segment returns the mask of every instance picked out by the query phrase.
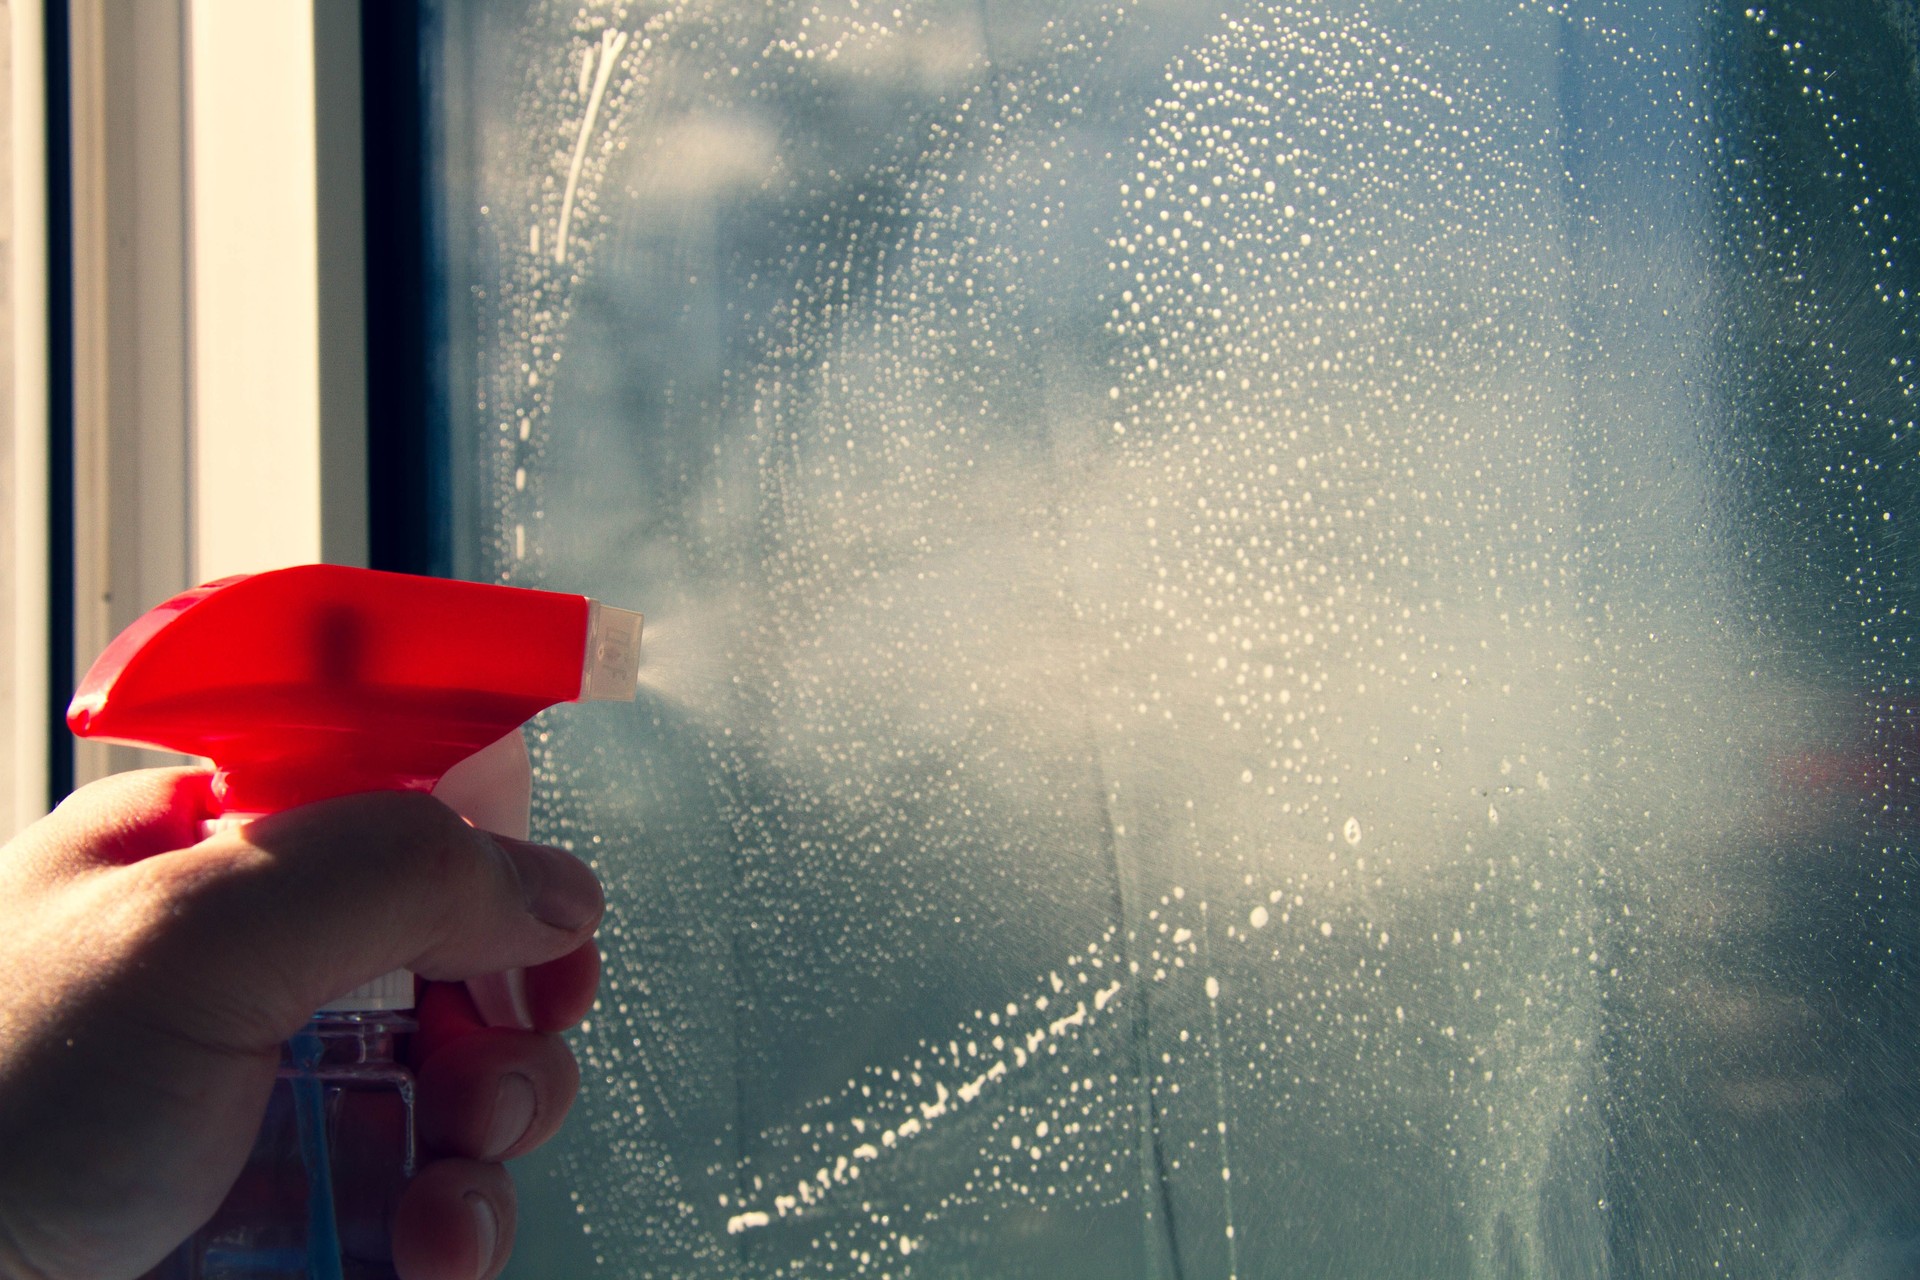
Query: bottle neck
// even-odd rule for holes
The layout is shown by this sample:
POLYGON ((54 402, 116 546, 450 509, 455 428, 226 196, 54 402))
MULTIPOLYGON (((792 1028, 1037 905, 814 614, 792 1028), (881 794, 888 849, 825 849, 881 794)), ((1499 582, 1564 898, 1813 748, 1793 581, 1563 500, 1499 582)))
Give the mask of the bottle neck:
POLYGON ((391 1063, 397 1059, 400 1037, 417 1030, 418 1024, 409 1013, 389 1011, 364 1012, 324 1011, 313 1016, 303 1028, 282 1047, 282 1066, 305 1070, 391 1063))

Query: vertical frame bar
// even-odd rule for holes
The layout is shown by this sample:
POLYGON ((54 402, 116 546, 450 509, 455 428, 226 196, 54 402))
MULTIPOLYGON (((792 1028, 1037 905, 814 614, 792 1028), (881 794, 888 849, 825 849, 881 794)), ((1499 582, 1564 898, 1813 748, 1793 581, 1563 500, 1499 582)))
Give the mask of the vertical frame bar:
MULTIPOLYGON (((67 0, 72 148, 72 278, 74 670, 82 670, 113 636, 149 608, 191 584, 189 440, 187 246, 184 0, 146 0, 130 7, 111 0, 67 0)), ((73 744, 75 783, 159 762, 153 753, 89 740, 73 744)))
POLYGON ((363 8, 361 47, 364 154, 368 436, 381 446, 367 455, 370 563, 376 568, 447 576, 452 573, 446 391, 442 250, 431 223, 429 57, 436 22, 421 0, 389 0, 363 8))
POLYGON ((239 0, 190 0, 188 41, 191 167, 194 444, 193 459, 195 577, 201 580, 285 564, 322 561, 366 563, 364 325, 361 279, 358 38, 359 6, 317 0, 260 5, 239 0))
POLYGON ((48 479, 49 352, 47 314, 48 174, 44 6, 37 0, 12 0, 8 12, 11 131, 10 192, 12 349, 9 494, 13 581, 9 600, 10 700, 8 704, 10 749, 9 831, 43 814, 49 803, 51 741, 43 711, 49 703, 50 557, 48 479))
POLYGON ((365 252, 367 224, 363 163, 362 42, 363 4, 356 0, 311 0, 312 66, 311 128, 315 140, 313 173, 316 226, 312 254, 316 284, 318 391, 320 561, 365 566, 369 561, 367 262, 365 252))

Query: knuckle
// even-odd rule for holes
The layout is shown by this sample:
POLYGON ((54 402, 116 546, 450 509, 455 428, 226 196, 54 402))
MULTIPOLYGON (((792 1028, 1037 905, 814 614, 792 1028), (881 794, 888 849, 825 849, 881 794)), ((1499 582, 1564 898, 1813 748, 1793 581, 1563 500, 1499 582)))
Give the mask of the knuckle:
POLYGON ((456 813, 432 797, 419 793, 383 793, 364 797, 365 819, 384 833, 380 845, 384 857, 397 858, 418 888, 457 882, 470 873, 474 854, 470 831, 456 813))
POLYGON ((390 796, 395 826, 393 830, 394 844, 405 851, 418 882, 416 887, 441 899, 452 913, 459 915, 505 894, 517 899, 522 891, 517 873, 509 857, 489 838, 475 829, 449 807, 427 795, 416 794, 390 796))

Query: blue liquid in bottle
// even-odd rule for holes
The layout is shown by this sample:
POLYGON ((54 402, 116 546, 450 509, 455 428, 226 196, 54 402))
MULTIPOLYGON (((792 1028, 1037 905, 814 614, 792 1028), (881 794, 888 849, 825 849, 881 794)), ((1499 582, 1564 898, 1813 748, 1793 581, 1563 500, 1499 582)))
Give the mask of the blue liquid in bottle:
POLYGON ((404 1036, 416 1028, 406 1013, 329 1011, 315 1016, 283 1049, 279 1073, 254 1147, 235 1185, 211 1220, 149 1276, 147 1280, 394 1280, 390 1228, 400 1195, 415 1170, 414 1079, 397 1057, 404 1036))

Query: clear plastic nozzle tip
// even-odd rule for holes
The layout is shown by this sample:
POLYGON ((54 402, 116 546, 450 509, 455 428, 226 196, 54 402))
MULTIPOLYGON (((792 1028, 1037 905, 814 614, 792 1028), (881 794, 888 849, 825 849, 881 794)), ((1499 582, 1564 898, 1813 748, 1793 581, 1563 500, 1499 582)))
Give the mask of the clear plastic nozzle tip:
POLYGON ((632 701, 636 698, 641 649, 643 618, 641 614, 589 600, 589 619, 580 696, 580 701, 632 701))

